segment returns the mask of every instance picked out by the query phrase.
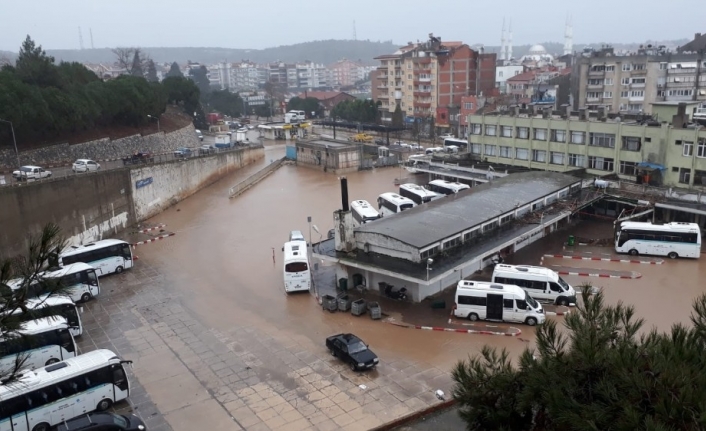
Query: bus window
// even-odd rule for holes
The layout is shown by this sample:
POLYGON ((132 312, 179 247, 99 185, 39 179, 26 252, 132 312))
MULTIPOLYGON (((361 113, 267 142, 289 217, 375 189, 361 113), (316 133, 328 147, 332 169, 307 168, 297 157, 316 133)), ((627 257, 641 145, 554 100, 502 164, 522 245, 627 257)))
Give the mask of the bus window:
POLYGON ((286 265, 285 270, 287 272, 303 272, 308 270, 308 266, 306 262, 293 262, 286 265))
POLYGON ((122 250, 122 257, 127 260, 131 260, 132 259, 132 255, 129 244, 123 244, 122 247, 121 252, 122 250))
POLYGON ((400 212, 409 209, 413 208, 415 206, 412 204, 403 204, 401 205, 400 206, 400 212))

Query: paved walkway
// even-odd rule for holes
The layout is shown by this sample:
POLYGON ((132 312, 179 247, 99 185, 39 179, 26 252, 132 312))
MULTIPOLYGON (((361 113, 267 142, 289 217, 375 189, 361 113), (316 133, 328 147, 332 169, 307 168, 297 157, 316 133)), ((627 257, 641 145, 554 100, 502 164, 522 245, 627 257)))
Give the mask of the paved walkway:
POLYGON ((602 269, 579 267, 573 267, 558 265, 548 265, 544 264, 561 275, 567 275, 589 277, 609 278, 620 279, 637 279, 642 277, 641 273, 634 271, 625 271, 602 269))
POLYGON ((665 259, 649 257, 637 257, 622 255, 612 253, 585 251, 577 251, 566 249, 561 252, 554 254, 546 254, 542 257, 581 260, 604 261, 637 264, 663 264, 665 259))
POLYGON ((466 430, 465 424, 458 415, 458 408, 455 407, 450 409, 424 417, 411 424, 405 425, 394 429, 391 431, 462 431, 466 430))

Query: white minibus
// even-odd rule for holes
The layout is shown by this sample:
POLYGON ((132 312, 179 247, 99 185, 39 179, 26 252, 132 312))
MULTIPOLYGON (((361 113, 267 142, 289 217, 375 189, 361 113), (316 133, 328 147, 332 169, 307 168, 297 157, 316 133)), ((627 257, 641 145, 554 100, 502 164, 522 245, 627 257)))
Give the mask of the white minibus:
MULTIPOLYGON (((74 302, 85 302, 96 296, 100 293, 100 285, 96 272, 90 265, 83 263, 73 263, 54 271, 50 271, 39 274, 39 279, 31 281, 28 288, 28 296, 34 298, 40 299, 46 297, 48 293, 60 286, 66 290, 60 294, 56 294, 51 296, 64 296, 69 298, 74 302)), ((6 283, 10 288, 15 290, 21 288, 23 283, 21 279, 16 279, 6 283)))
POLYGON ((455 300, 454 316, 466 318, 472 321, 487 320, 524 323, 531 326, 544 323, 545 315, 542 306, 538 303, 525 291, 518 286, 476 281, 461 280, 457 285, 455 300))
POLYGON ((20 307, 11 314, 18 316, 19 320, 25 322, 39 318, 55 316, 63 317, 67 322, 69 330, 74 337, 82 336, 82 324, 78 307, 71 299, 57 295, 45 297, 40 299, 34 298, 27 299, 25 306, 28 312, 24 312, 20 307))
POLYGON ((311 274, 307 250, 307 245, 306 241, 296 240, 285 243, 283 248, 284 256, 283 262, 284 280, 284 288, 287 293, 299 291, 309 291, 311 283, 311 274))
POLYGON ((439 179, 428 182, 428 187, 431 191, 445 195, 455 194, 462 190, 470 189, 470 185, 457 182, 452 182, 440 179, 439 179))
POLYGON ((58 258, 58 266, 64 266, 78 262, 89 264, 96 269, 98 276, 103 276, 110 273, 120 273, 125 269, 133 268, 133 258, 130 245, 124 241, 113 239, 94 241, 93 243, 83 245, 69 247, 60 254, 58 258))
POLYGON ((358 200, 351 202, 350 207, 355 227, 358 227, 364 224, 380 219, 381 217, 380 213, 371 206, 368 201, 362 200, 358 200))
POLYGON ((380 213, 382 216, 389 215, 393 215, 412 208, 415 206, 415 202, 408 198, 399 195, 395 193, 388 193, 390 192, 379 195, 377 202, 380 213))
POLYGON ((433 200, 443 197, 443 195, 436 193, 416 184, 410 183, 400 185, 399 190, 399 195, 410 199, 417 205, 430 202, 433 200))
POLYGON ((22 368, 33 369, 45 366, 77 355, 77 349, 73 338, 69 330, 67 321, 62 317, 53 316, 29 321, 23 324, 23 328, 15 333, 7 334, 5 338, 0 339, 0 375, 14 368, 18 355, 24 354, 28 355, 22 368))
MULTIPOLYGON (((444 141, 444 146, 448 148, 449 147, 456 147, 456 150, 452 152, 458 152, 459 148, 465 150, 468 146, 468 141, 463 139, 451 138, 445 138, 444 141)), ((448 151, 451 152, 453 151, 448 151)))
POLYGON ((128 398, 130 389, 129 383, 123 364, 131 362, 122 360, 110 350, 100 349, 32 371, 23 372, 15 384, 0 384, 0 431, 49 431, 53 426, 95 410, 104 411, 117 402, 128 398))
POLYGON ((568 306, 572 304, 576 305, 576 293, 575 289, 561 278, 558 273, 548 268, 535 266, 521 265, 516 266, 504 264, 497 264, 494 268, 492 276, 492 282, 502 284, 507 284, 516 285, 524 289, 534 298, 538 300, 550 301, 557 305, 568 306))
POLYGON ((701 232, 698 224, 692 223, 673 222, 662 224, 654 224, 650 223, 625 221, 620 224, 615 234, 615 250, 619 253, 628 253, 632 255, 646 254, 647 255, 666 256, 672 259, 679 257, 699 258, 701 253, 701 232))

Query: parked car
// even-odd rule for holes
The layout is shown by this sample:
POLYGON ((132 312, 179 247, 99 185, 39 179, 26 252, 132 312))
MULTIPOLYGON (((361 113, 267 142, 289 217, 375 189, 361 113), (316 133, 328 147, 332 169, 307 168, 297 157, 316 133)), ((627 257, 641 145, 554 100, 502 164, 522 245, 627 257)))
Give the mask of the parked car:
POLYGON ((368 346, 359 338, 352 334, 348 333, 346 334, 339 334, 331 336, 326 339, 326 346, 329 350, 332 356, 337 357, 348 364, 353 371, 365 369, 370 369, 376 366, 379 362, 377 355, 370 350, 368 346))
POLYGON ((425 148, 421 145, 415 143, 411 143, 406 145, 413 150, 419 151, 423 151, 424 149, 425 148))
POLYGON ((442 141, 449 138, 454 138, 456 137, 452 134, 450 133, 446 133, 439 136, 438 135, 438 139, 442 141))
POLYGON ((137 152, 132 155, 122 159, 124 165, 136 164, 141 163, 154 163, 154 157, 151 153, 147 152, 137 152))
POLYGON ((208 144, 204 144, 199 148, 199 152, 202 154, 208 154, 214 152, 215 152, 216 148, 208 144))
POLYGON ((56 431, 145 431, 146 427, 143 421, 138 417, 134 415, 121 415, 104 412, 92 412, 63 422, 56 426, 56 431))
POLYGON ((95 171, 99 170, 101 166, 96 162, 92 160, 88 159, 78 159, 72 164, 72 169, 74 173, 95 171))
POLYGON ((183 147, 179 148, 173 152, 175 158, 183 158, 190 157, 192 153, 191 149, 183 147))
POLYGON ((199 140, 202 141, 204 140, 204 137, 202 133, 199 129, 195 129, 195 132, 199 140))
POLYGON ((27 180, 34 180, 46 178, 51 177, 52 172, 37 166, 28 165, 20 167, 20 168, 12 173, 13 177, 18 181, 27 180))
POLYGON ((240 127, 242 128, 237 129, 237 132, 244 133, 248 131, 249 130, 245 127, 240 127))
POLYGON ((386 144, 386 140, 381 138, 376 138, 374 142, 378 145, 384 145, 386 144))

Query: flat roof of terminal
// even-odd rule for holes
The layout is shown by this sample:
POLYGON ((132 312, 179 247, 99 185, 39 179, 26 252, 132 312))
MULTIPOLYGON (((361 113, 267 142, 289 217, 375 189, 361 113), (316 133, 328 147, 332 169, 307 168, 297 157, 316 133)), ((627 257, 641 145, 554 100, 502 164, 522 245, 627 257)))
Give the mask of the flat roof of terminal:
POLYGON ((326 147, 327 146, 330 148, 355 147, 356 145, 351 143, 345 142, 341 142, 325 140, 304 140, 302 141, 297 141, 297 144, 306 144, 326 147))
POLYGON ((511 211, 517 207, 524 206, 581 181, 581 179, 569 175, 552 172, 528 172, 513 174, 445 197, 411 209, 390 217, 386 217, 358 228, 356 231, 377 234, 392 238, 420 249, 438 242, 511 211))

